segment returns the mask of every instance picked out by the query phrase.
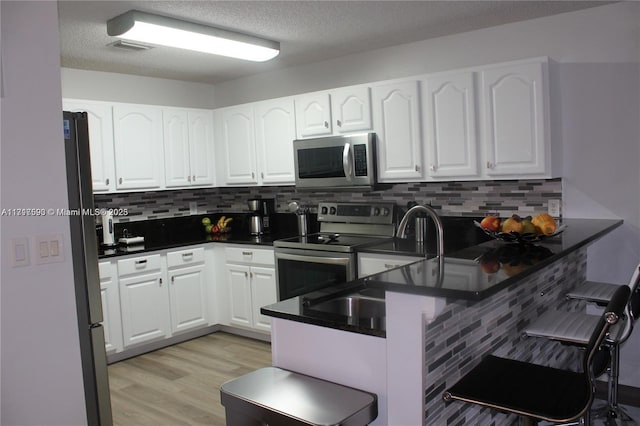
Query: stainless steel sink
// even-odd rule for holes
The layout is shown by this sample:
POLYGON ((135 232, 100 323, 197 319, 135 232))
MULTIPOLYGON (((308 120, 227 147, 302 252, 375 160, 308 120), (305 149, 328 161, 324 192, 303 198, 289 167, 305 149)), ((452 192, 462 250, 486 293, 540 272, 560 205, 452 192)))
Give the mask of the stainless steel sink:
POLYGON ((380 298, 368 297, 357 294, 350 294, 352 295, 343 296, 320 303, 311 307, 311 309, 355 318, 385 318, 385 300, 380 298))

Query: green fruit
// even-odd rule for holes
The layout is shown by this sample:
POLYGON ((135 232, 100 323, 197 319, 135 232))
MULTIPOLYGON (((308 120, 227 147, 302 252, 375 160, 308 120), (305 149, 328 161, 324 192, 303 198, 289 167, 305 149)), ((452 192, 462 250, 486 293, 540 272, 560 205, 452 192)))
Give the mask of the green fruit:
POLYGON ((206 217, 202 219, 202 224, 205 226, 211 225, 211 221, 210 218, 206 217))
POLYGON ((532 234, 536 232, 535 227, 531 221, 526 219, 522 221, 522 233, 525 234, 530 233, 532 234))
POLYGON ((205 232, 207 233, 211 233, 211 231, 213 227, 213 225, 209 223, 208 225, 205 225, 205 232))

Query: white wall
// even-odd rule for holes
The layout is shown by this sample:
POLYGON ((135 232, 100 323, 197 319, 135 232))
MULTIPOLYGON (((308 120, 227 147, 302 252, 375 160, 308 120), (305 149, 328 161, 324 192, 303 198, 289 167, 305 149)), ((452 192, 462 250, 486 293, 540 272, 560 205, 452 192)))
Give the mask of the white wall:
MULTIPOLYGON (((551 97, 553 108, 553 143, 563 144, 563 209, 565 217, 608 218, 623 218, 624 225, 589 248, 588 279, 627 283, 640 257, 640 129, 638 122, 640 113, 640 2, 622 2, 553 16, 362 53, 319 63, 266 73, 216 85, 216 107, 354 84, 536 56, 549 56, 553 62, 551 69, 551 97)), ((636 332, 622 351, 622 383, 640 387, 640 332, 636 332)))
POLYGON ((308 65, 260 74, 215 85, 215 103, 218 107, 318 90, 452 69, 539 56, 549 56, 560 62, 628 62, 637 61, 638 49, 635 38, 637 31, 637 16, 640 5, 631 2, 594 8, 495 27, 392 47, 370 51, 308 65))
POLYGON ((62 68, 62 93, 64 98, 74 98, 158 105, 201 108, 213 108, 214 89, 212 85, 174 80, 137 76, 114 73, 62 68))
MULTIPOLYGON (((1 284, 1 425, 86 425, 86 419, 78 337, 68 218, 52 216, 38 217, 17 217, 4 215, 0 218, 2 255, 1 284), (9 263, 9 239, 52 233, 63 234, 64 263, 12 267, 9 263)), ((56 2, 23 2, 1 1, 3 96, 1 103, 1 178, 0 204, 3 209, 18 208, 67 207, 66 176, 62 129, 60 74, 57 8, 56 2)))

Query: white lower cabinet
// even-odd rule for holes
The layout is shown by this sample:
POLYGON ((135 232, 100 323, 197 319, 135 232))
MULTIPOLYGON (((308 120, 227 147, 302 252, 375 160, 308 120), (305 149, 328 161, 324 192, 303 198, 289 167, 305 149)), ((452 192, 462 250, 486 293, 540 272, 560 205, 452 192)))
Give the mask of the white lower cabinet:
POLYGON ((166 268, 159 253, 154 255, 142 256, 118 261, 118 273, 121 303, 123 336, 125 348, 137 344, 167 337, 170 335, 169 290, 166 281, 166 268))
POLYGON ((411 263, 425 259, 423 257, 415 256, 410 256, 387 254, 365 253, 358 253, 358 278, 360 278, 389 270, 411 263))
POLYGON ((245 246, 241 247, 229 247, 225 248, 226 262, 226 271, 229 299, 229 324, 245 327, 264 332, 270 332, 270 319, 260 313, 260 307, 277 302, 277 297, 274 254, 272 249, 255 248, 254 246, 245 246))
POLYGON ((122 351, 123 347, 123 341, 121 320, 120 303, 118 283, 115 270, 115 264, 109 261, 99 262, 100 287, 103 315, 103 326, 105 337, 105 349, 108 354, 122 351))
POLYGON ((170 311, 171 309, 171 333, 177 333, 190 330, 208 325, 207 292, 207 284, 205 276, 204 249, 203 247, 172 251, 167 253, 170 311))

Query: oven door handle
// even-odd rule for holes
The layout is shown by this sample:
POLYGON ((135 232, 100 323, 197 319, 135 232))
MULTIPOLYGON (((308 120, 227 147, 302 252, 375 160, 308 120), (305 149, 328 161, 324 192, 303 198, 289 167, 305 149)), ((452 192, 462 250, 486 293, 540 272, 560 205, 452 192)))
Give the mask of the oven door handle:
POLYGON ((306 262, 339 265, 347 265, 351 260, 347 257, 342 258, 338 257, 311 256, 290 254, 277 253, 275 258, 286 260, 306 262))
POLYGON ((351 148, 351 143, 345 143, 343 151, 343 168, 345 176, 348 181, 352 181, 353 173, 353 154, 351 148))

